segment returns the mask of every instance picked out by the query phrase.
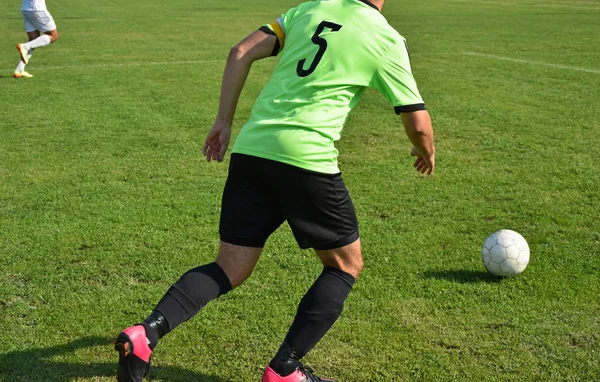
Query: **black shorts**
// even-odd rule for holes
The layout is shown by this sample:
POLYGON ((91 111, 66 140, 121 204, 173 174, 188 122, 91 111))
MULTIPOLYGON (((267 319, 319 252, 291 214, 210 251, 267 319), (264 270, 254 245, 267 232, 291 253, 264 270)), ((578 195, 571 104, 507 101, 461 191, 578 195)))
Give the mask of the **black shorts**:
POLYGON ((344 184, 340 174, 326 174, 309 171, 290 165, 275 161, 242 154, 232 154, 228 176, 223 195, 219 232, 222 241, 236 245, 262 248, 268 238, 283 222, 287 220, 300 247, 324 250, 337 248, 350 244, 359 238, 357 218, 349 193, 344 184))

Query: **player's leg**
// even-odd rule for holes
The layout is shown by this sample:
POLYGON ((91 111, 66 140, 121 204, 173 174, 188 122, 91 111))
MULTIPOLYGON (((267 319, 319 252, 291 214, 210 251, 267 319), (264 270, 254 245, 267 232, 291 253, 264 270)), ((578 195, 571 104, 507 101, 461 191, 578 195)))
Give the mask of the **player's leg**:
POLYGON ((343 247, 331 250, 316 250, 324 266, 323 271, 306 294, 300 303, 295 320, 286 338, 285 342, 289 344, 302 355, 307 354, 327 332, 331 328, 342 312, 344 303, 363 267, 360 239, 352 243, 343 247))
POLYGON ((142 323, 126 329, 120 333, 115 342, 115 348, 120 354, 116 377, 120 380, 140 382, 149 371, 150 359, 153 350, 157 344, 158 340, 184 322, 196 315, 206 304, 242 284, 251 274, 260 256, 262 248, 244 247, 222 242, 216 261, 191 269, 181 276, 177 282, 171 286, 152 312, 142 323))
POLYGON ((362 270, 363 262, 361 252, 360 239, 343 247, 331 250, 316 250, 324 266, 323 271, 302 299, 300 303, 293 323, 283 343, 267 369, 263 378, 263 382, 277 382, 281 381, 298 382, 306 380, 310 380, 311 370, 306 370, 300 360, 317 344, 333 325, 340 315, 343 309, 345 300, 349 294, 356 279, 362 270))
MULTIPOLYGON (((24 73, 25 66, 29 61, 31 57, 33 50, 28 51, 22 47, 22 44, 18 44, 17 48, 21 57, 22 57, 19 62, 16 68, 14 73, 14 77, 17 78, 30 77, 30 75, 24 73)), ((32 41, 39 37, 40 33, 37 29, 36 25, 30 20, 30 16, 29 12, 22 11, 22 15, 25 29, 28 37, 28 42, 32 41)))
POLYGON ((54 42, 58 39, 58 32, 54 20, 48 11, 23 11, 23 16, 26 21, 26 29, 29 35, 31 28, 35 28, 35 30, 43 32, 43 34, 38 33, 37 38, 31 39, 26 43, 18 44, 17 47, 22 60, 27 65, 33 49, 48 45, 54 42))
POLYGON ((50 42, 53 43, 57 41, 59 37, 57 29, 54 29, 47 32, 43 32, 50 37, 50 42))
POLYGON ((55 29, 48 31, 46 31, 38 37, 26 43, 18 44, 19 51, 23 59, 23 52, 27 52, 30 50, 41 47, 46 46, 58 40, 58 31, 55 29))
POLYGON ((159 339, 198 313, 206 304, 243 283, 251 274, 259 258, 267 238, 283 221, 283 216, 272 204, 272 197, 263 189, 263 185, 253 172, 256 168, 248 161, 234 155, 231 161, 228 178, 223 195, 220 226, 221 243, 218 256, 214 262, 189 270, 170 288, 151 313, 141 324, 130 327, 119 334, 114 346, 120 354, 117 375, 120 380, 139 382, 148 372, 151 354, 159 339))
POLYGON ((262 248, 248 247, 221 242, 218 256, 214 262, 194 268, 185 273, 167 292, 157 305, 152 313, 144 322, 151 349, 155 347, 159 339, 179 325, 196 315, 207 303, 228 292, 243 283, 252 273, 262 251, 262 248))
POLYGON ((314 247, 324 266, 322 272, 300 302, 293 324, 279 350, 265 371, 262 382, 297 382, 313 380, 312 372, 302 365, 301 358, 306 355, 329 330, 341 314, 346 299, 363 266, 357 219, 350 196, 343 182, 340 174, 331 175, 311 173, 303 170, 290 170, 289 176, 278 174, 285 188, 284 193, 287 197, 283 202, 286 206, 286 216, 297 240, 302 248, 314 247))
POLYGON ((219 229, 221 240, 219 252, 215 262, 189 271, 181 277, 179 281, 172 286, 156 307, 153 313, 145 322, 151 347, 155 346, 159 338, 198 313, 205 304, 243 283, 251 274, 258 260, 267 239, 276 228, 284 221, 284 217, 276 205, 257 172, 258 168, 251 157, 232 155, 228 177, 223 194, 219 229))
MULTIPOLYGON (((15 78, 29 78, 33 76, 25 71, 26 63, 21 58, 15 70, 14 75, 15 78)), ((36 39, 36 38, 40 36, 40 32, 36 30, 27 32, 28 37, 28 41, 32 41, 36 39)), ((26 53, 26 59, 28 63, 33 53, 33 48, 26 53)))

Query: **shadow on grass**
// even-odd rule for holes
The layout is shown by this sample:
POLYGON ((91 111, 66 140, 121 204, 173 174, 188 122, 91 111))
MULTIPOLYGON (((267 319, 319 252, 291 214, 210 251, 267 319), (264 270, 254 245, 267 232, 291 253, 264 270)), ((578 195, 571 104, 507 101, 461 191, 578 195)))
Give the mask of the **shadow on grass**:
MULTIPOLYGON (((23 350, 0 355, 0 381, 29 381, 62 382, 84 378, 107 377, 114 379, 116 374, 116 358, 114 363, 94 363, 92 359, 77 363, 70 363, 60 360, 61 356, 72 354, 79 349, 97 346, 104 346, 112 350, 112 341, 102 337, 84 337, 67 344, 46 348, 23 350)), ((186 370, 179 367, 165 366, 152 367, 148 380, 158 379, 171 382, 228 382, 224 379, 186 370)))
POLYGON ((451 281, 461 283, 480 283, 484 282, 489 283, 496 283, 503 280, 500 278, 493 275, 487 272, 482 271, 462 270, 444 270, 440 271, 427 271, 422 273, 425 278, 431 278, 435 279, 451 281))

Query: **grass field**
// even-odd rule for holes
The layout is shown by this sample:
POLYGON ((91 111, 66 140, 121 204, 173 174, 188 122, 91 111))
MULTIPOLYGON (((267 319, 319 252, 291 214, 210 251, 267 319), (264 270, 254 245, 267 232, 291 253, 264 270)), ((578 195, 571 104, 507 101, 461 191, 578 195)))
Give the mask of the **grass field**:
MULTIPOLYGON (((593 381, 600 380, 600 35, 600 0, 515 1, 442 0, 403 2, 390 0, 383 11, 390 23, 409 41, 414 74, 433 118, 438 152, 437 174, 427 179, 413 171, 409 144, 389 103, 375 91, 368 91, 351 116, 339 145, 341 167, 360 219, 366 266, 337 324, 305 360, 321 374, 343 381, 593 381), (529 241, 532 257, 526 273, 511 279, 496 279, 485 272, 479 251, 487 235, 502 227, 518 231, 529 241)), ((213 260, 218 243, 217 225, 227 163, 204 163, 201 145, 216 113, 221 76, 229 47, 297 2, 292 0, 169 1, 47 0, 61 36, 57 44, 36 50, 28 69, 35 77, 26 81, 11 78, 18 56, 14 46, 25 38, 17 1, 0 0, 0 235, 0 381, 113 381, 117 356, 110 343, 119 330, 143 319, 171 284, 187 269, 213 260)), ((311 251, 300 251, 285 225, 269 241, 253 278, 166 337, 155 353, 151 381, 259 381, 262 370, 281 342, 295 313, 296 304, 321 270, 311 251)), ((272 59, 255 64, 236 114, 237 130, 246 121, 255 99, 277 61, 272 59)))

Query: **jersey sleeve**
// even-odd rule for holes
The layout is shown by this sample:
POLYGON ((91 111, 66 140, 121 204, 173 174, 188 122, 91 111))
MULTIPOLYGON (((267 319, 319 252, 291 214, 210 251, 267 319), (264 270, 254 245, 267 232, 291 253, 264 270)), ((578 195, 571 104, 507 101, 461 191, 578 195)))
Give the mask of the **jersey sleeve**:
POLYGON ((285 44, 286 30, 290 27, 291 20, 296 12, 296 8, 292 8, 287 12, 277 19, 269 23, 262 26, 259 29, 269 34, 276 35, 277 39, 276 45, 272 54, 272 56, 277 56, 284 48, 285 44))
POLYGON ((370 86, 381 92, 392 104, 396 113, 409 112, 421 110, 425 110, 425 106, 417 87, 415 80, 412 74, 408 51, 404 40, 400 40, 388 50, 381 60, 380 64, 371 81, 370 86))

